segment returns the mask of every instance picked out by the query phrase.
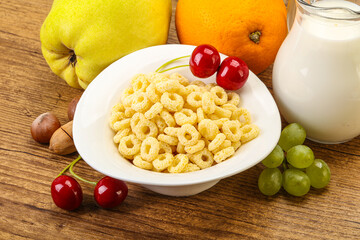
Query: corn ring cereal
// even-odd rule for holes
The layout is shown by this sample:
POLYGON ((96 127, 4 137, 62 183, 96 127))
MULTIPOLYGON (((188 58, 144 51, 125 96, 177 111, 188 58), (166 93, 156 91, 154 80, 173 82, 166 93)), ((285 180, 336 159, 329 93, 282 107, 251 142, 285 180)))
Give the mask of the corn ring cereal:
POLYGON ((164 142, 160 141, 159 142, 159 154, 168 153, 172 153, 172 150, 170 145, 164 142))
POLYGON ((155 83, 162 81, 167 81, 169 79, 169 75, 167 74, 155 72, 152 72, 147 74, 147 78, 150 83, 154 82, 155 83))
POLYGON ((182 172, 186 173, 187 172, 192 172, 200 170, 200 169, 197 165, 192 163, 188 163, 184 168, 182 172))
POLYGON ((213 94, 209 92, 204 92, 202 96, 202 108, 206 114, 211 114, 215 112, 216 105, 215 104, 213 94))
POLYGON ((132 98, 133 98, 135 92, 132 87, 128 87, 130 88, 126 88, 122 94, 121 99, 122 103, 124 107, 131 107, 132 102, 132 98))
POLYGON ((167 135, 163 134, 159 134, 158 136, 158 140, 166 143, 170 145, 171 146, 175 146, 177 145, 179 140, 178 139, 177 137, 167 135))
POLYGON ((226 136, 227 139, 233 142, 235 142, 239 141, 242 135, 242 131, 240 129, 241 126, 239 122, 231 120, 224 123, 222 127, 222 131, 226 136))
POLYGON ((181 111, 175 113, 174 116, 176 123, 181 126, 185 124, 190 124, 192 125, 196 123, 197 119, 197 114, 192 111, 193 110, 183 108, 181 111))
POLYGON ((131 117, 130 124, 132 131, 134 131, 134 130, 140 121, 145 120, 145 118, 144 114, 140 113, 136 113, 131 117))
POLYGON ((225 134, 221 133, 217 134, 213 141, 212 140, 208 146, 209 151, 212 151, 221 146, 221 144, 225 141, 226 137, 225 134))
POLYGON ((152 137, 148 137, 142 142, 140 152, 142 159, 146 161, 151 162, 158 156, 160 148, 160 146, 159 142, 156 138, 152 137))
POLYGON ((195 145, 199 140, 200 138, 200 134, 194 126, 190 124, 186 124, 182 126, 181 127, 178 131, 178 138, 180 143, 185 146, 191 145, 195 145))
POLYGON ((170 92, 175 93, 179 91, 180 85, 182 86, 178 81, 173 79, 174 80, 169 80, 156 83, 156 89, 161 93, 170 92))
POLYGON ((194 80, 196 81, 193 81, 189 84, 194 85, 201 87, 205 87, 207 85, 202 81, 198 80, 194 80))
POLYGON ((205 87, 208 92, 209 90, 210 92, 211 88, 218 86, 216 83, 209 83, 208 85, 207 83, 205 87))
POLYGON ((154 118, 156 115, 160 114, 161 110, 162 112, 163 107, 161 103, 158 102, 156 103, 151 107, 150 108, 149 110, 145 112, 145 118, 150 119, 154 118))
POLYGON ((121 103, 120 103, 116 104, 116 105, 112 107, 112 113, 117 112, 124 112, 125 110, 125 108, 123 104, 121 103))
POLYGON ((217 128, 221 129, 225 121, 226 122, 230 119, 224 118, 219 118, 221 119, 213 120, 213 122, 219 127, 217 128))
POLYGON ((166 127, 164 130, 165 134, 169 135, 170 136, 177 137, 178 131, 180 128, 170 127, 166 127))
POLYGON ((144 113, 145 112, 150 108, 152 104, 150 100, 148 98, 145 93, 141 92, 136 92, 134 95, 133 99, 132 97, 132 103, 131 108, 136 111, 144 113))
POLYGON ((232 117, 232 112, 229 110, 227 110, 223 108, 216 106, 214 113, 215 114, 220 118, 226 118, 230 119, 231 115, 232 117))
POLYGON ((155 83, 151 83, 147 88, 146 90, 146 94, 150 101, 154 103, 159 102, 161 97, 161 93, 160 93, 156 90, 155 83))
POLYGON ((176 124, 175 121, 174 117, 168 112, 168 111, 164 110, 160 113, 160 115, 167 125, 169 127, 175 127, 176 124))
POLYGON ((131 131, 131 129, 130 128, 126 128, 126 129, 121 130, 117 132, 117 133, 113 138, 114 143, 120 143, 120 140, 124 137, 129 135, 131 131))
POLYGON ((228 95, 228 102, 226 103, 232 104, 236 106, 238 106, 240 103, 240 97, 237 93, 233 92, 230 92, 226 95, 228 95))
POLYGON ((114 127, 114 124, 119 121, 124 119, 125 117, 125 116, 124 112, 114 112, 111 114, 110 121, 110 127, 115 131, 116 131, 114 127))
POLYGON ((184 77, 178 73, 174 73, 170 75, 170 79, 174 79, 178 81, 181 85, 185 86, 185 87, 189 85, 189 80, 184 77))
POLYGON ((202 93, 200 92, 191 92, 187 97, 187 103, 193 107, 198 108, 202 106, 202 93))
POLYGON ((241 141, 237 141, 239 142, 232 142, 231 146, 233 147, 235 151, 239 148, 240 148, 241 144, 241 141))
POLYGON ((151 120, 156 124, 158 128, 158 132, 160 133, 164 133, 164 129, 168 126, 167 125, 164 120, 165 119, 163 119, 158 115, 156 116, 151 120))
POLYGON ((113 128, 115 131, 119 131, 127 128, 130 128, 130 120, 132 119, 127 118, 129 119, 124 119, 120 121, 115 122, 113 126, 113 128))
POLYGON ((232 142, 231 141, 226 139, 220 146, 212 151, 210 151, 214 154, 221 150, 232 146, 232 142))
POLYGON ((192 92, 201 92, 200 87, 196 85, 191 84, 187 86, 186 87, 187 92, 188 90, 188 94, 190 94, 192 92))
POLYGON ((228 95, 227 94, 223 88, 219 86, 215 86, 210 89, 210 92, 212 92, 214 96, 214 101, 216 105, 222 105, 226 103, 227 103, 228 99, 228 95))
POLYGON ((141 141, 133 134, 129 135, 122 138, 121 139, 118 148, 118 149, 121 154, 129 156, 138 154, 140 151, 141 141))
POLYGON ((228 147, 219 151, 214 155, 214 159, 216 163, 219 163, 223 161, 233 155, 235 151, 233 147, 228 147))
POLYGON ((130 118, 136 113, 138 113, 136 111, 129 107, 130 108, 126 108, 125 111, 125 117, 130 118))
POLYGON ((213 154, 206 148, 201 151, 195 154, 191 155, 190 156, 190 161, 191 161, 196 164, 196 165, 202 169, 204 169, 212 166, 212 165, 214 161, 213 154))
POLYGON ((133 163, 134 165, 142 169, 144 169, 149 170, 153 168, 153 167, 152 163, 144 160, 142 158, 140 155, 136 155, 133 161, 133 163))
POLYGON ((237 118, 234 120, 239 120, 242 124, 243 125, 250 124, 251 122, 251 116, 248 110, 244 108, 240 108, 235 112, 233 112, 234 117, 237 118), (237 115, 234 115, 235 114, 237 115), (237 116, 238 115, 240 116, 237 116))
POLYGON ((201 135, 208 140, 213 140, 219 132, 219 128, 218 127, 212 120, 208 119, 203 119, 198 125, 198 129, 201 135))
POLYGON ((206 114, 205 116, 203 109, 202 108, 198 108, 197 111, 197 122, 199 123, 206 118, 206 114))
POLYGON ((131 83, 132 87, 135 92, 139 91, 141 92, 145 92, 147 87, 148 87, 150 83, 149 82, 145 74, 137 74, 132 78, 131 83))
POLYGON ((239 108, 234 105, 229 103, 227 103, 221 106, 224 110, 225 109, 228 110, 232 112, 236 111, 236 110, 239 108))
POLYGON ((185 148, 185 146, 180 143, 178 143, 176 150, 177 153, 184 154, 186 153, 185 148))
POLYGON ((241 142, 244 143, 245 143, 255 138, 259 135, 260 129, 254 124, 250 124, 243 126, 240 130, 242 131, 241 142))
POLYGON ((138 124, 133 128, 132 129, 138 139, 142 140, 142 141, 148 137, 156 137, 158 134, 158 129, 155 123, 149 120, 141 119, 138 124))
POLYGON ((173 162, 173 158, 174 158, 172 154, 170 153, 164 153, 164 154, 157 155, 159 156, 152 162, 154 168, 159 171, 163 171, 164 170, 170 166, 171 166, 173 162))
POLYGON ((200 151, 204 149, 205 145, 205 141, 204 140, 200 140, 194 145, 185 146, 184 150, 188 153, 193 154, 200 151))
POLYGON ((161 102, 166 109, 171 112, 175 112, 180 111, 183 107, 184 103, 184 99, 178 94, 176 93, 172 93, 166 92, 162 94, 161 98, 161 102))
POLYGON ((171 173, 178 173, 182 172, 188 163, 189 161, 188 156, 184 154, 177 154, 174 158, 172 164, 166 169, 171 173))

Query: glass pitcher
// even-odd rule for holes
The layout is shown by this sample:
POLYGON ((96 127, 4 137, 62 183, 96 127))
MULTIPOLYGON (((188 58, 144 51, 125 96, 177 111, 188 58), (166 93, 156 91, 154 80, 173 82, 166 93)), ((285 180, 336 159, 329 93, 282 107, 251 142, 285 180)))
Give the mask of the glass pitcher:
POLYGON ((325 143, 338 143, 347 141, 360 135, 360 7, 358 3, 342 0, 325 0, 313 1, 296 0, 296 13, 294 22, 289 24, 291 30, 279 50, 273 68, 273 85, 274 95, 280 111, 287 122, 298 122, 306 129, 308 138, 315 141, 325 143))

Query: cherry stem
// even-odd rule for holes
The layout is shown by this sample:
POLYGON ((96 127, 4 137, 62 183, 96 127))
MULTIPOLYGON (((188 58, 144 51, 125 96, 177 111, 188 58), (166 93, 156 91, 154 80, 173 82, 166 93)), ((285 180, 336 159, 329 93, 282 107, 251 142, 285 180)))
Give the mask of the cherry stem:
POLYGON ((163 70, 157 72, 161 73, 171 70, 178 68, 190 66, 188 65, 181 65, 177 66, 163 70))
POLYGON ((69 169, 70 173, 76 178, 82 181, 90 184, 95 185, 98 183, 96 182, 90 181, 83 178, 74 173, 73 168, 76 163, 83 158, 79 155, 77 158, 68 165, 61 171, 57 177, 61 176, 63 174, 69 169))
POLYGON ((159 72, 160 73, 173 69, 181 67, 190 66, 188 65, 182 65, 175 67, 165 70, 159 71, 164 68, 170 64, 180 59, 186 58, 192 56, 190 55, 186 55, 188 56, 184 56, 173 59, 167 62, 162 65, 157 69, 156 70, 155 72, 159 72))

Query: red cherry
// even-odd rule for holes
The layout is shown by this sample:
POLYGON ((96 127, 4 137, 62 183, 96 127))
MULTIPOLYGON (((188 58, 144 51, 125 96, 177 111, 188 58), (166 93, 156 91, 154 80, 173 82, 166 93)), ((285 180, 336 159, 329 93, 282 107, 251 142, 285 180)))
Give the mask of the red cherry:
POLYGON ((51 192, 52 198, 55 204, 59 207, 66 210, 73 210, 77 208, 81 205, 83 198, 82 190, 80 184, 73 178, 66 175, 62 175, 58 177, 52 182, 51 188, 51 192))
POLYGON ((220 64, 220 57, 219 53, 216 49, 216 48, 210 45, 204 44, 205 45, 200 45, 193 50, 189 63, 191 72, 197 77, 201 78, 205 78, 209 77, 214 74, 217 70, 220 64))
POLYGON ((106 176, 99 181, 95 187, 94 192, 94 196, 96 201, 101 207, 106 208, 112 208, 120 204, 124 201, 127 196, 128 192, 128 188, 127 186, 123 181, 119 180, 106 176))
POLYGON ((224 59, 219 68, 216 78, 217 84, 227 90, 238 90, 244 85, 248 78, 249 74, 249 69, 247 65, 244 61, 239 58, 235 57, 226 57, 228 58, 224 59))

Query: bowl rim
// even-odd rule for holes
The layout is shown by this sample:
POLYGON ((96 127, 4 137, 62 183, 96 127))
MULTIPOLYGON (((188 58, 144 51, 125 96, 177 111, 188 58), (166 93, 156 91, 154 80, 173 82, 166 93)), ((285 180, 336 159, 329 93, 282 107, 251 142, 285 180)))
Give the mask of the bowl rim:
MULTIPOLYGON (((263 159, 271 152, 276 145, 280 136, 281 128, 281 121, 280 114, 273 97, 263 82, 254 74, 250 70, 248 82, 253 82, 265 95, 262 100, 266 102, 272 112, 272 118, 275 124, 270 127, 274 133, 269 144, 263 149, 257 152, 256 159, 244 165, 234 166, 234 163, 230 164, 226 164, 231 158, 221 163, 206 169, 193 172, 176 174, 166 173, 160 173, 137 168, 119 154, 120 158, 132 166, 121 165, 127 169, 121 169, 121 172, 114 172, 113 166, 118 167, 117 165, 103 165, 99 164, 100 159, 94 159, 100 156, 92 156, 90 153, 92 149, 84 144, 85 141, 89 142, 89 139, 84 139, 85 133, 83 118, 87 118, 85 109, 87 104, 91 101, 91 94, 95 93, 95 97, 99 88, 111 81, 111 73, 117 71, 123 71, 131 67, 131 63, 143 62, 150 63, 160 59, 163 63, 167 59, 172 59, 171 55, 180 56, 189 55, 196 46, 180 44, 167 44, 149 47, 139 50, 129 54, 111 64, 98 75, 91 83, 84 92, 78 103, 73 122, 73 137, 76 148, 86 163, 94 169, 108 176, 125 181, 145 185, 170 186, 179 186, 199 184, 211 181, 218 180, 232 176, 248 169, 259 163, 263 159), (154 55, 154 59, 148 59, 150 55, 154 55), (124 170, 131 171, 131 174, 127 172, 124 170), (166 54, 165 56, 158 53, 166 54)), ((262 136, 260 136, 246 144, 250 144, 262 136)), ((222 59, 227 55, 220 54, 222 59)), ((110 128, 107 121, 106 126, 110 128)), ((119 85, 125 83, 118 83, 119 85)))

